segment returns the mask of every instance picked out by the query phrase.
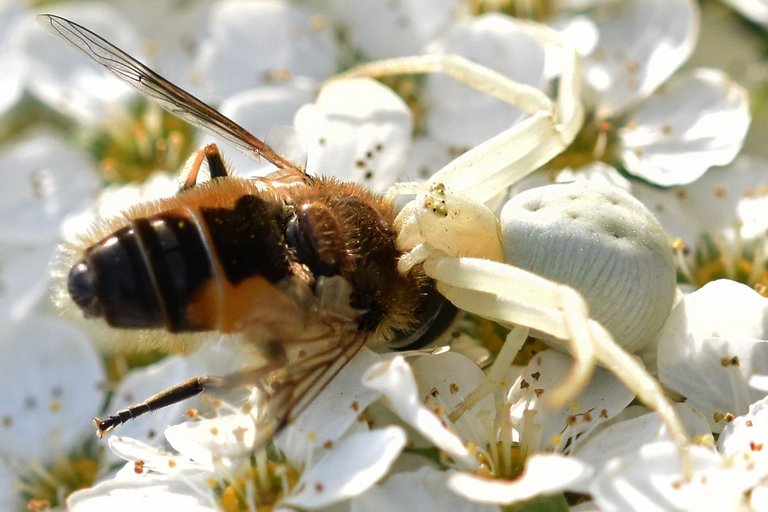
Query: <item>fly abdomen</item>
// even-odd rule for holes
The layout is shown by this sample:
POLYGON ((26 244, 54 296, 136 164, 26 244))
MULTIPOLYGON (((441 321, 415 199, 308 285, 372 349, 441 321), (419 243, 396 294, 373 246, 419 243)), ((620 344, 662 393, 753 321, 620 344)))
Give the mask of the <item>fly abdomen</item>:
POLYGON ((171 331, 190 331, 206 329, 187 316, 186 311, 188 303, 202 284, 212 277, 211 259, 197 226, 182 212, 164 212, 153 217, 134 219, 127 225, 87 250, 82 259, 71 268, 68 280, 68 289, 71 297, 87 317, 103 317, 111 326, 131 328, 165 328, 171 331))
MULTIPOLYGON (((163 328, 172 332, 215 330, 230 332, 241 328, 235 317, 252 306, 251 302, 262 299, 259 292, 289 275, 289 262, 281 223, 284 216, 282 204, 246 193, 225 208, 176 203, 166 211, 130 220, 129 224, 88 248, 81 259, 71 268, 68 278, 68 292, 87 317, 103 317, 111 326, 129 328, 163 328)), ((188 193, 178 199, 195 197, 188 193)))

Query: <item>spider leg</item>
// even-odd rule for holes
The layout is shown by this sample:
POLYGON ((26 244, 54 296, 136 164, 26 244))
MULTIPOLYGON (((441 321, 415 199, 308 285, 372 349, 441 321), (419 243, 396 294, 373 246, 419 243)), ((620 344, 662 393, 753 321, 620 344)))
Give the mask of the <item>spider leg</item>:
POLYGON ((587 305, 579 293, 574 289, 510 265, 481 259, 449 257, 439 253, 432 253, 424 262, 425 273, 438 281, 438 290, 458 307, 501 323, 525 326, 562 342, 575 359, 572 369, 566 380, 547 397, 548 405, 559 408, 582 390, 591 376, 596 361, 610 370, 644 403, 659 415, 683 457, 685 468, 689 469, 688 448, 690 440, 681 420, 661 386, 645 369, 637 359, 616 343, 608 331, 599 323, 589 317, 587 305))
POLYGON ((553 30, 533 24, 522 24, 522 28, 544 43, 556 47, 561 55, 561 71, 557 86, 557 94, 554 101, 537 88, 516 82, 497 72, 456 55, 427 55, 390 59, 366 64, 333 78, 338 79, 356 76, 380 77, 393 75, 419 73, 443 73, 458 81, 520 108, 531 116, 461 155, 431 177, 430 184, 439 182, 478 201, 486 202, 564 150, 573 140, 583 122, 584 110, 580 100, 581 93, 579 60, 575 50, 564 43, 553 30))

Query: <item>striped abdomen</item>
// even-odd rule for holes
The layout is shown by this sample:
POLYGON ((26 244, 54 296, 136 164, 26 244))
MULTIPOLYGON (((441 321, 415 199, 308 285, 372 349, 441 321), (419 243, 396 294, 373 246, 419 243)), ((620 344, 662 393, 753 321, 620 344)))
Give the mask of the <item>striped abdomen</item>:
POLYGON ((246 193, 229 206, 198 206, 177 201, 170 209, 132 220, 125 226, 88 248, 68 274, 68 292, 87 317, 103 317, 111 326, 131 328, 164 328, 172 332, 209 330, 234 331, 241 330, 244 322, 253 321, 242 315, 242 310, 275 293, 272 285, 289 274, 288 250, 283 240, 283 206, 281 202, 246 193))

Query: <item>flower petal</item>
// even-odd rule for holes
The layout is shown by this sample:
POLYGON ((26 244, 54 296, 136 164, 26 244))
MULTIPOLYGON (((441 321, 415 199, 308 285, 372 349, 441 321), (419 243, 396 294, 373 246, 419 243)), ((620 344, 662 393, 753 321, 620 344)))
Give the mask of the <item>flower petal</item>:
POLYGON ((313 454, 324 446, 337 440, 350 429, 364 410, 379 397, 380 393, 362 385, 362 381, 369 368, 380 361, 381 357, 369 349, 364 347, 339 373, 293 423, 288 426, 274 441, 277 448, 283 452, 287 460, 296 466, 300 467, 313 458, 313 454))
MULTIPOLYGON (((95 126, 102 122, 116 104, 136 97, 132 89, 57 37, 53 37, 33 22, 23 34, 23 42, 30 65, 29 89, 39 98, 53 109, 71 116, 85 124, 95 126)), ((52 12, 73 20, 100 34, 109 34, 110 41, 131 55, 141 58, 140 39, 130 23, 114 8, 105 3, 86 4, 70 2, 51 7, 52 12)))
MULTIPOLYGON (((617 456, 633 454, 636 450, 637 446, 663 440, 672 441, 667 432, 657 413, 653 412, 647 412, 639 416, 621 421, 617 421, 584 441, 580 440, 570 454, 595 468, 601 468, 611 459, 617 456)), ((712 434, 709 425, 700 412, 687 404, 676 404, 675 408, 682 419, 688 433, 693 438, 703 435, 712 434)))
POLYGON ((333 176, 343 181, 351 181, 363 184, 381 193, 396 181, 405 167, 411 139, 412 121, 410 112, 402 100, 388 88, 371 79, 358 78, 330 82, 323 88, 314 104, 305 105, 296 114, 294 125, 298 133, 307 146, 307 171, 319 175, 333 176))
POLYGON ((737 417, 724 428, 718 440, 718 449, 722 454, 733 458, 737 463, 748 464, 762 464, 764 472, 768 472, 768 396, 751 405, 747 414, 737 417))
POLYGON ((392 474, 383 482, 351 502, 351 512, 393 512, 405 510, 423 511, 438 510, 445 512, 498 512, 498 507, 487 504, 481 504, 461 497, 447 491, 448 472, 438 470, 430 466, 424 466, 417 470, 392 474))
POLYGON ((723 428, 722 420, 728 420, 727 414, 738 416, 746 413, 750 404, 764 396, 764 392, 749 387, 750 376, 768 374, 768 345, 763 320, 768 312, 768 300, 745 285, 726 280, 718 280, 710 283, 685 297, 683 301, 674 307, 666 324, 659 335, 658 364, 660 382, 684 396, 688 402, 704 413, 714 431, 719 432, 723 428))
POLYGON ((677 77, 635 111, 626 126, 620 130, 621 158, 628 172, 660 186, 687 184, 693 182, 712 166, 728 164, 741 149, 750 121, 747 92, 717 69, 698 69, 677 77))
POLYGON ((253 87, 282 81, 295 77, 304 77, 319 81, 331 76, 336 70, 337 50, 329 24, 319 22, 313 13, 301 7, 277 0, 266 0, 255 2, 240 0, 230 0, 214 3, 209 13, 209 37, 201 43, 197 66, 201 76, 206 78, 209 91, 207 95, 210 100, 220 100, 253 87))
POLYGON ((311 467, 304 472, 296 487, 296 492, 285 499, 284 504, 302 508, 312 509, 324 507, 363 493, 385 475, 406 444, 406 436, 401 428, 392 426, 367 432, 358 432, 344 438, 311 467))
POLYGON ((671 76, 692 53, 698 33, 698 9, 691 0, 630 0, 623 2, 610 2, 594 11, 593 18, 598 24, 599 40, 594 53, 584 62, 584 77, 594 96, 598 118, 612 117, 651 93, 671 76))
MULTIPOLYGON (((140 461, 142 469, 163 474, 177 474, 181 472, 198 471, 211 468, 182 455, 166 452, 135 439, 124 436, 111 436, 108 440, 110 451, 122 459, 134 463, 140 461)), ((118 474, 117 479, 128 477, 133 478, 140 473, 136 473, 136 464, 125 466, 130 469, 124 474, 118 474)))
POLYGON ((148 476, 139 480, 110 480, 102 482, 93 487, 73 493, 67 499, 68 510, 72 512, 102 512, 106 510, 117 512, 142 510, 149 511, 183 510, 187 512, 213 512, 220 510, 214 503, 209 489, 204 482, 193 482, 161 476, 153 477, 148 476))
POLYGON ((679 452, 674 443, 665 441, 644 445, 630 453, 612 460, 592 479, 591 493, 600 510, 609 511, 635 511, 640 512, 674 510, 740 510, 744 489, 740 480, 741 473, 728 472, 719 456, 712 451, 695 445, 690 447, 691 461, 694 473, 691 482, 683 478, 679 452))
POLYGON ((459 463, 469 468, 474 468, 478 465, 459 436, 447 429, 442 420, 421 404, 416 383, 410 367, 400 355, 388 361, 380 363, 371 368, 364 378, 364 384, 372 389, 379 391, 388 398, 390 408, 405 422, 416 429, 436 446, 452 457, 459 463))
POLYGON ((416 2, 382 2, 378 0, 336 0, 331 2, 332 12, 341 23, 352 44, 356 46, 369 60, 420 54, 426 43, 449 26, 455 16, 460 3, 456 0, 423 0, 416 2))
MULTIPOLYGON (((501 14, 487 14, 454 24, 444 38, 432 44, 428 49, 431 53, 457 54, 479 64, 485 65, 518 82, 537 87, 543 86, 544 78, 545 50, 542 44, 527 32, 520 29, 518 24, 522 22, 501 14)), ((518 109, 487 94, 470 88, 445 76, 435 75, 428 77, 426 89, 430 104, 426 122, 429 135, 443 143, 464 148, 472 147, 508 128, 521 118, 522 114, 518 109)))
POLYGON ((54 317, 34 316, 26 318, 22 323, 4 325, 0 339, 0 359, 2 366, 0 373, 0 387, 3 391, 3 399, 0 403, 0 416, 3 420, 3 441, 0 451, 3 455, 21 460, 37 459, 44 462, 52 460, 71 449, 88 434, 91 427, 89 420, 97 413, 103 398, 100 388, 104 379, 104 372, 100 358, 85 334, 68 322, 54 317))
POLYGON ((485 503, 511 504, 547 494, 552 494, 575 488, 582 482, 593 474, 588 466, 573 458, 552 454, 546 455, 536 454, 526 459, 526 466, 524 472, 518 479, 511 481, 488 479, 465 473, 457 472, 452 473, 448 482, 449 488, 458 494, 468 499, 485 503))
POLYGON ((621 411, 633 400, 634 396, 610 371, 598 367, 586 388, 566 406, 559 409, 553 409, 543 406, 541 402, 547 397, 547 392, 558 387, 563 381, 574 363, 573 358, 554 350, 550 349, 536 354, 523 372, 521 383, 512 390, 510 400, 515 401, 519 400, 514 415, 521 415, 526 410, 533 408, 537 410, 534 420, 541 428, 541 448, 562 448, 571 438, 591 429, 621 411))
POLYGON ((41 133, 27 138, 5 149, 0 157, 0 173, 14 178, 5 180, 0 195, 0 215, 13 221, 0 224, 0 236, 6 243, 39 244, 58 240, 60 222, 63 217, 84 206, 92 193, 99 188, 99 180, 91 162, 83 154, 68 146, 57 136, 41 133))

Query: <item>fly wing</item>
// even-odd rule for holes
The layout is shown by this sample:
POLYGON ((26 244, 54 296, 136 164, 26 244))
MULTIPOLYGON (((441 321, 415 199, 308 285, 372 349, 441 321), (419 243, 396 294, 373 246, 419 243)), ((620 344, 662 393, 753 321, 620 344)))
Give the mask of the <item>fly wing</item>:
POLYGON ((38 16, 40 22, 46 24, 58 35, 76 47, 120 79, 140 92, 148 96, 165 109, 177 116, 233 144, 254 159, 265 158, 285 173, 306 176, 301 168, 286 159, 248 131, 207 104, 164 78, 137 60, 93 32, 78 24, 60 16, 49 14, 42 14, 38 16))
POLYGON ((263 444, 269 440, 287 425, 293 423, 342 369, 359 351, 366 344, 367 334, 358 333, 345 341, 339 339, 329 340, 319 340, 317 351, 308 345, 302 347, 300 359, 289 358, 285 364, 273 366, 269 372, 264 372, 264 367, 251 372, 245 370, 229 377, 235 380, 234 385, 246 384, 255 385, 262 395, 263 401, 257 416, 258 444, 263 444))

